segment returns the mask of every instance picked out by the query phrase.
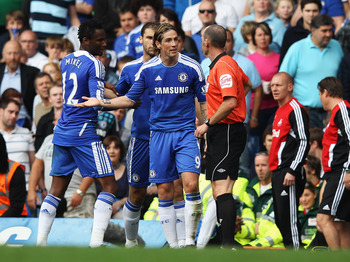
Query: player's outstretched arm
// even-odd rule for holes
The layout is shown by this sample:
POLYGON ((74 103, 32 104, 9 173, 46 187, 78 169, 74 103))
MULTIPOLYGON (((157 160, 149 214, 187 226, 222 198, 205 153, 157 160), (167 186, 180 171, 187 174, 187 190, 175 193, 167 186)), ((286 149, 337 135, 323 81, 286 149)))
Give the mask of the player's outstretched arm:
POLYGON ((87 100, 87 101, 80 103, 79 103, 74 106, 79 107, 97 107, 101 106, 107 108, 112 108, 110 109, 117 108, 115 109, 120 108, 134 107, 137 103, 134 102, 125 96, 120 97, 109 100, 106 99, 100 100, 94 97, 87 97, 83 96, 82 99, 87 100))

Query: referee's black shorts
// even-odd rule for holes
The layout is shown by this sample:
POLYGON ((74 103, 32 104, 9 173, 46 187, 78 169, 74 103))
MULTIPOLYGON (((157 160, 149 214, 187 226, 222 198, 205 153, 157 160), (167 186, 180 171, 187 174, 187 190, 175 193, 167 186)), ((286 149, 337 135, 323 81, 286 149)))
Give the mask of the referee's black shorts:
POLYGON ((323 177, 327 181, 324 191, 323 195, 322 200, 319 207, 319 213, 330 215, 343 220, 350 222, 350 210, 349 206, 350 200, 350 191, 345 188, 343 181, 344 181, 345 169, 338 169, 325 173, 323 177))
POLYGON ((206 170, 206 179, 211 181, 220 180, 225 180, 229 176, 232 180, 236 180, 238 176, 239 166, 239 159, 245 147, 247 134, 243 123, 238 123, 234 124, 217 124, 210 127, 207 134, 206 170))

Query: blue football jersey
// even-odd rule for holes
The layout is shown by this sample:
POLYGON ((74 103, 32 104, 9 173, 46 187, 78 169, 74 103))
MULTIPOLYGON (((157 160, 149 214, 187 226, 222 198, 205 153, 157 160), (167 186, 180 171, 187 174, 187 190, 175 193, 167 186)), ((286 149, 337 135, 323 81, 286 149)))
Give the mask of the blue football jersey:
MULTIPOLYGON (((149 124, 150 112, 150 100, 149 96, 146 91, 141 97, 142 105, 136 109, 133 114, 133 122, 132 126, 131 131, 132 136, 141 139, 145 140, 149 140, 150 136, 150 128, 149 124)), ((122 96, 126 95, 134 83, 136 74, 140 68, 143 64, 142 57, 126 64, 121 72, 121 76, 118 83, 116 87, 117 93, 118 91, 118 96, 122 96)))
POLYGON ((63 93, 63 111, 54 132, 53 143, 62 146, 76 146, 95 141, 100 141, 96 133, 96 127, 98 112, 99 108, 84 108, 74 107, 74 105, 84 101, 81 96, 94 97, 100 99, 104 99, 104 80, 105 70, 103 64, 92 55, 86 51, 80 50, 66 56, 61 62, 61 66, 63 93))
POLYGON ((182 54, 179 54, 178 61, 174 66, 165 66, 162 62, 159 56, 152 59, 143 65, 137 73, 134 84, 126 96, 130 99, 135 102, 139 99, 144 92, 147 92, 151 100, 150 129, 154 130, 167 132, 190 129, 195 129, 195 105, 194 98, 197 97, 199 102, 205 102, 205 79, 200 65, 194 60, 182 54))
POLYGON ((126 47, 127 37, 125 33, 116 38, 114 42, 113 49, 116 52, 117 56, 117 60, 119 60, 127 54, 126 47))
POLYGON ((139 36, 141 36, 141 30, 143 25, 141 24, 135 28, 129 33, 126 44, 126 55, 133 57, 136 59, 141 57, 143 54, 143 47, 141 43, 139 41, 139 36))

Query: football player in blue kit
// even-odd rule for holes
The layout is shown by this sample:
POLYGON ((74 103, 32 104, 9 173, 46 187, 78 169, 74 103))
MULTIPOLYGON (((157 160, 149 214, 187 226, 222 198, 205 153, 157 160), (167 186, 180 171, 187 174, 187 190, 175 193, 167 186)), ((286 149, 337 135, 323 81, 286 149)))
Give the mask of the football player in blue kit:
POLYGON ((126 107, 133 107, 143 93, 147 92, 151 100, 150 125, 151 134, 150 145, 150 164, 149 181, 157 184, 159 200, 159 214, 161 225, 169 246, 173 248, 178 247, 178 243, 176 231, 176 217, 173 203, 174 195, 174 181, 181 175, 186 196, 185 212, 186 238, 186 245, 193 245, 201 213, 201 200, 198 185, 198 176, 200 172, 200 155, 199 146, 194 135, 195 127, 195 114, 202 123, 206 117, 205 80, 201 67, 197 62, 190 58, 177 52, 178 36, 175 28, 168 24, 160 24, 157 29, 154 36, 154 48, 159 55, 143 65, 136 75, 135 82, 126 96, 115 98, 111 100, 102 100, 95 97, 82 97, 88 101, 75 105, 81 107, 102 106, 107 108, 126 107), (195 98, 200 104, 200 110, 195 111, 195 98))
POLYGON ((100 99, 104 99, 104 76, 105 72, 103 64, 93 56, 101 55, 106 47, 106 38, 102 25, 93 20, 87 20, 80 25, 78 35, 81 45, 79 50, 66 56, 61 63, 63 94, 64 101, 62 114, 54 131, 53 143, 54 145, 52 167, 50 175, 53 176, 52 185, 49 193, 43 202, 40 210, 37 241, 37 245, 46 245, 48 236, 55 216, 57 207, 67 188, 74 170, 78 167, 83 177, 87 176, 95 178, 101 186, 102 191, 97 198, 94 208, 94 218, 90 246, 95 247, 102 245, 105 231, 112 213, 112 206, 117 190, 117 186, 109 157, 96 132, 97 117, 99 108, 78 108, 73 106, 82 101, 81 96, 91 96, 100 99))
MULTIPOLYGON (((123 216, 126 238, 125 247, 132 247, 138 245, 137 240, 138 228, 141 211, 141 205, 143 204, 149 184, 149 147, 150 129, 149 125, 150 109, 150 99, 146 91, 141 97, 142 102, 141 106, 134 111, 133 116, 133 122, 131 130, 131 137, 127 157, 129 191, 129 195, 123 209, 123 216)), ((143 56, 126 64, 121 72, 121 76, 116 87, 119 96, 125 96, 134 83, 136 74, 139 70, 141 66, 155 56, 153 45, 153 41, 154 33, 159 24, 154 22, 149 22, 144 25, 141 30, 141 34, 139 40, 143 47, 143 56)))

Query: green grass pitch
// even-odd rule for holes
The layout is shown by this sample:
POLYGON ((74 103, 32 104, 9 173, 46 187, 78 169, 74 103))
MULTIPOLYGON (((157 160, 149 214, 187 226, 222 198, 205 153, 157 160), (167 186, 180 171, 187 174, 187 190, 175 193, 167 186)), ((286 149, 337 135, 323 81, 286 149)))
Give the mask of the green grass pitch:
POLYGON ((67 247, 16 247, 0 246, 0 262, 58 262, 87 262, 91 261, 96 262, 154 262, 185 262, 189 261, 194 262, 222 262, 227 261, 248 262, 252 261, 259 262, 300 262, 305 261, 309 262, 313 261, 322 262, 341 262, 350 261, 350 251, 322 251, 314 252, 302 250, 298 251, 288 250, 240 250, 234 251, 215 248, 207 248, 202 250, 190 249, 171 249, 167 248, 155 249, 151 249, 135 248, 131 249, 103 247, 93 249, 89 248, 67 247))

